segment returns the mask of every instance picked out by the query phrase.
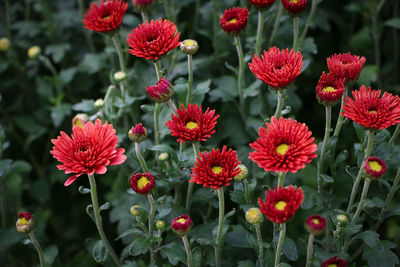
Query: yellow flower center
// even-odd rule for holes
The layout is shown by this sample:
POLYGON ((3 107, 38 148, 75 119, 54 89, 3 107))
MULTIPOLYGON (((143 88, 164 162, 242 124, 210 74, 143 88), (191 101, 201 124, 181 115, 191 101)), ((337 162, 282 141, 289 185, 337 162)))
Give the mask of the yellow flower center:
POLYGON ((370 112, 368 113, 375 114, 377 113, 377 111, 373 109, 368 111, 370 112))
POLYGON ((232 18, 234 19, 229 20, 229 23, 236 23, 237 22, 236 18, 232 18))
POLYGON ((181 218, 176 221, 179 223, 184 224, 186 221, 186 219, 182 218, 181 218))
POLYGON ((326 267, 337 267, 337 265, 335 264, 330 264, 326 267))
POLYGON ((289 145, 288 145, 284 143, 281 144, 276 147, 276 153, 281 154, 279 155, 284 155, 288 150, 289 149, 289 145))
POLYGON ((185 45, 191 47, 191 46, 195 46, 195 42, 192 40, 186 40, 184 43, 185 45))
POLYGON ((223 168, 220 166, 214 166, 213 168, 212 166, 212 171, 214 174, 218 174, 222 172, 223 168))
POLYGON ((109 20, 110 19, 110 15, 104 17, 101 19, 105 20, 109 20))
POLYGON ((278 210, 283 211, 287 205, 288 204, 284 201, 280 201, 275 204, 275 208, 278 210))
POLYGON ((320 224, 320 221, 317 219, 312 219, 312 222, 315 224, 320 224))
POLYGON ((198 128, 198 123, 190 121, 190 122, 187 123, 185 127, 188 129, 193 129, 198 128))
POLYGON ((377 161, 370 161, 369 160, 368 165, 373 171, 377 172, 381 171, 382 167, 377 161))
POLYGON ((247 211, 248 217, 249 217, 253 219, 258 217, 259 216, 259 212, 261 212, 257 209, 250 209, 247 211))
POLYGON ((296 3, 300 0, 288 0, 293 3, 296 3))
POLYGON ((150 181, 147 177, 143 176, 137 181, 137 185, 140 190, 144 188, 150 181))
POLYGON ((18 221, 18 225, 21 226, 30 224, 29 223, 29 221, 24 218, 20 218, 18 221))
POLYGON ((330 86, 324 88, 323 87, 322 92, 326 93, 331 92, 335 92, 336 90, 334 87, 330 86))

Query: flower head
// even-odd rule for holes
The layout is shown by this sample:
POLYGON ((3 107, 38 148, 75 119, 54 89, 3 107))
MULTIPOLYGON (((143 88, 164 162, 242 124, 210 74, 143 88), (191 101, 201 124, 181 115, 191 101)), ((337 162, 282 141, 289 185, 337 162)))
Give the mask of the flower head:
POLYGON ((355 56, 357 55, 351 55, 351 52, 346 54, 335 54, 327 59, 327 64, 330 71, 337 77, 345 79, 345 82, 352 82, 358 79, 361 72, 363 66, 366 61, 365 57, 355 56))
POLYGON ((156 229, 159 230, 164 230, 165 228, 165 222, 162 220, 157 220, 156 223, 156 229))
POLYGON ((293 217, 296 212, 301 205, 303 198, 303 191, 300 187, 296 189, 290 185, 289 187, 277 187, 273 190, 269 189, 269 190, 265 192, 266 203, 260 197, 258 200, 260 207, 261 212, 271 221, 277 223, 284 223, 293 217))
POLYGON ((131 205, 130 212, 131 214, 135 216, 140 216, 141 214, 141 210, 140 212, 141 206, 139 205, 133 205, 132 207, 131 205))
POLYGON ((348 263, 348 262, 342 259, 339 258, 338 259, 337 256, 330 258, 322 263, 321 266, 322 267, 346 267, 348 263))
POLYGON ((169 81, 164 77, 163 77, 156 83, 157 84, 152 86, 146 87, 146 89, 150 97, 155 101, 159 103, 167 102, 173 96, 174 92, 173 88, 169 81))
POLYGON ((117 71, 119 72, 114 73, 114 79, 118 82, 120 82, 126 80, 127 76, 125 72, 121 71, 117 71))
POLYGON ((320 103, 326 106, 331 106, 335 105, 340 101, 342 96, 344 92, 344 79, 340 78, 338 78, 334 75, 330 73, 326 74, 323 72, 316 87, 316 96, 317 98, 320 103))
POLYGON ((87 123, 82 128, 74 125, 72 134, 70 138, 65 132, 61 132, 57 139, 53 139, 50 141, 54 144, 53 149, 50 153, 63 165, 56 166, 60 170, 64 170, 66 174, 74 173, 76 174, 72 176, 63 184, 67 186, 74 182, 80 175, 84 174, 93 175, 94 173, 103 174, 107 171, 107 165, 118 165, 123 163, 126 159, 123 148, 117 148, 118 138, 116 132, 111 124, 102 124, 98 118, 93 125, 92 121, 87 123))
POLYGON ((397 95, 393 95, 387 92, 382 93, 384 94, 380 98, 381 90, 373 90, 369 87, 361 86, 359 90, 352 91, 352 93, 354 100, 347 96, 344 102, 342 115, 347 118, 369 129, 381 130, 400 123, 400 99, 397 95))
POLYGON ((281 0, 282 4, 286 11, 293 15, 297 15, 302 12, 306 9, 308 4, 308 0, 281 0))
POLYGON ((35 59, 39 57, 41 53, 41 48, 38 46, 33 46, 29 48, 27 53, 29 58, 31 59, 35 59))
POLYGON ((269 8, 274 4, 276 0, 248 0, 252 5, 259 9, 264 10, 269 8))
POLYGON ((145 173, 138 173, 134 175, 130 178, 130 185, 131 187, 136 193, 141 194, 149 194, 155 185, 155 181, 154 177, 151 173, 147 172, 145 173))
POLYGON ((223 146, 223 150, 215 149, 209 152, 199 153, 199 155, 196 159, 195 165, 192 169, 191 179, 190 182, 200 184, 206 187, 210 187, 218 191, 222 186, 226 186, 230 184, 230 182, 236 175, 240 173, 238 166, 240 162, 235 151, 231 149, 227 150, 226 146, 223 146))
POLYGON ((251 224, 256 224, 261 222, 262 220, 262 214, 259 208, 254 207, 247 210, 245 214, 246 221, 251 224))
POLYGON ((337 219, 338 223, 343 224, 348 222, 348 218, 347 215, 343 214, 339 214, 336 216, 336 221, 337 219))
POLYGON ((378 179, 382 177, 385 173, 387 168, 386 169, 386 165, 384 161, 376 157, 370 157, 366 159, 364 166, 364 171, 367 177, 373 179, 378 179))
POLYGON ((0 38, 0 51, 2 52, 4 52, 8 51, 8 50, 10 46, 10 40, 8 38, 2 37, 4 38, 0 38))
POLYGON ((325 229, 326 224, 326 220, 324 217, 317 215, 312 215, 307 218, 305 223, 305 227, 308 232, 312 234, 317 235, 322 234, 325 229))
POLYGON ((98 32, 107 33, 115 31, 121 24, 124 15, 128 7, 127 3, 121 0, 105 0, 107 1, 100 0, 99 6, 93 2, 89 8, 84 16, 83 22, 86 28, 90 30, 98 32))
POLYGON ((278 47, 272 47, 267 51, 264 50, 261 59, 255 54, 252 61, 249 65, 250 70, 255 74, 258 79, 269 85, 274 89, 279 90, 279 89, 288 87, 299 75, 301 71, 303 65, 302 56, 300 52, 295 52, 292 50, 284 49, 283 48, 281 52, 278 47))
POLYGON ((75 115, 72 120, 72 127, 77 126, 83 128, 83 127, 89 120, 89 116, 87 114, 83 113, 79 113, 75 115))
POLYGON ((191 229, 193 224, 191 219, 188 215, 184 214, 182 215, 177 217, 173 219, 171 223, 171 227, 175 233, 182 236, 187 234, 191 229))
POLYGON ((240 181, 241 181, 247 178, 248 174, 248 168, 243 164, 239 164, 238 167, 240 171, 239 174, 234 177, 235 180, 240 181))
POLYGON ((199 47, 197 41, 191 39, 187 39, 183 41, 182 41, 180 45, 181 51, 185 54, 190 55, 194 55, 197 51, 199 47))
POLYGON ((139 143, 143 141, 147 138, 147 129, 144 127, 143 127, 142 123, 139 123, 132 127, 128 133, 129 138, 131 141, 139 143))
POLYGON ((163 56, 180 45, 179 39, 180 35, 175 24, 167 20, 162 20, 161 18, 155 21, 153 20, 149 23, 150 22, 145 22, 134 29, 128 34, 127 43, 130 47, 129 52, 133 55, 150 60, 156 61, 163 56))
POLYGON ((233 7, 225 10, 223 14, 220 18, 220 24, 224 31, 231 35, 237 35, 246 27, 249 14, 250 14, 246 7, 244 8, 237 7, 233 7))
POLYGON ((102 110, 104 108, 105 104, 104 100, 102 98, 98 98, 100 99, 97 99, 94 103, 95 108, 99 110, 102 110))
POLYGON ((309 163, 318 155, 314 152, 317 150, 317 146, 314 142, 311 131, 309 131, 307 126, 303 123, 300 123, 295 120, 282 118, 282 116, 279 120, 273 116, 270 123, 266 123, 267 129, 263 127, 259 127, 259 138, 249 146, 256 150, 251 152, 249 158, 258 164, 258 166, 266 171, 283 172, 290 172, 294 173, 303 168, 309 163))
POLYGON ((140 12, 145 12, 150 10, 153 4, 153 0, 132 0, 132 3, 135 9, 136 9, 140 12))
POLYGON ((185 110, 183 103, 180 108, 177 109, 177 115, 171 114, 172 121, 167 121, 165 125, 170 129, 172 136, 177 137, 180 143, 187 141, 195 142, 196 141, 206 141, 215 131, 215 126, 217 122, 219 115, 215 115, 215 110, 210 110, 209 108, 202 114, 202 106, 198 106, 197 104, 189 104, 185 110))
POLYGON ((35 219, 33 215, 29 212, 25 211, 26 212, 18 213, 18 219, 16 223, 16 225, 17 231, 23 234, 24 234, 28 233, 32 231, 35 225, 35 219))

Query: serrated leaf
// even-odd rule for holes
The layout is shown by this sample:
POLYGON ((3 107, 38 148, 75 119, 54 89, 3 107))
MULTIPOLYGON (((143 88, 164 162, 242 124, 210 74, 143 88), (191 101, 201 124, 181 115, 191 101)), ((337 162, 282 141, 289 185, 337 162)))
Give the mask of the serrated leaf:
POLYGON ((294 261, 298 259, 298 256, 297 247, 294 241, 288 237, 287 236, 284 240, 282 248, 283 253, 284 253, 289 260, 294 261))
POLYGON ((386 240, 382 241, 380 241, 382 245, 383 249, 381 250, 369 247, 369 246, 365 247, 362 257, 362 258, 368 262, 368 266, 373 267, 396 267, 399 262, 397 255, 390 250, 392 248, 396 246, 391 242, 386 240))
POLYGON ((102 262, 106 260, 108 252, 107 253, 107 249, 103 241, 104 240, 98 240, 95 244, 92 251, 92 255, 96 262, 102 262))
POLYGON ((147 253, 148 250, 150 245, 148 240, 144 237, 138 237, 130 244, 128 250, 130 255, 135 256, 136 256, 147 253))
MULTIPOLYGON (((364 241, 370 248, 378 248, 378 245, 382 245, 381 244, 379 239, 379 235, 375 232, 371 231, 366 231, 361 233, 360 233, 353 238, 354 239, 360 239, 364 241)), ((382 248, 384 247, 380 246, 379 249, 384 249, 382 248)))
POLYGON ((72 108, 75 111, 89 112, 95 110, 94 104, 94 100, 91 100, 83 99, 81 102, 73 105, 72 108))

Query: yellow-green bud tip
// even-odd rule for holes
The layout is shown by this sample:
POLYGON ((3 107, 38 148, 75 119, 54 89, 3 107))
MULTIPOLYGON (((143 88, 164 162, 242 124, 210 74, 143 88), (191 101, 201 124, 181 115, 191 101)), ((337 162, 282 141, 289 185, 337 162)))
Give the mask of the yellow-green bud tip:
POLYGON ((165 161, 169 159, 169 154, 165 152, 161 153, 159 156, 159 160, 161 161, 165 161))
POLYGON ((8 38, 0 38, 0 51, 3 52, 7 52, 10 46, 10 42, 8 38))
POLYGON ((33 46, 28 49, 28 53, 27 53, 29 58, 31 59, 35 59, 38 58, 41 53, 41 48, 38 46, 33 46))
POLYGON ((348 221, 348 217, 344 214, 340 214, 336 216, 337 221, 341 223, 347 223, 348 221))
POLYGON ((240 169, 240 173, 234 177, 235 180, 240 181, 241 181, 247 178, 248 174, 248 170, 246 166, 242 164, 239 164, 238 167, 240 169))
POLYGON ((261 209, 255 208, 251 208, 247 210, 245 214, 246 221, 251 224, 256 224, 262 221, 262 214, 260 210, 261 209))
POLYGON ((184 54, 193 55, 196 53, 199 47, 197 41, 191 39, 187 39, 183 41, 182 41, 180 46, 181 50, 184 54))
POLYGON ((164 230, 165 228, 165 222, 163 220, 160 220, 156 221, 156 229, 159 230, 164 230))
POLYGON ((126 73, 122 71, 119 71, 114 74, 114 79, 118 82, 124 81, 126 78, 127 77, 126 73))
POLYGON ((135 205, 131 207, 130 212, 131 214, 135 216, 139 216, 141 215, 141 211, 139 209, 142 207, 139 205, 135 205))
POLYGON ((101 99, 97 99, 94 104, 95 108, 99 109, 99 110, 104 108, 105 102, 104 104, 104 100, 100 98, 101 99))

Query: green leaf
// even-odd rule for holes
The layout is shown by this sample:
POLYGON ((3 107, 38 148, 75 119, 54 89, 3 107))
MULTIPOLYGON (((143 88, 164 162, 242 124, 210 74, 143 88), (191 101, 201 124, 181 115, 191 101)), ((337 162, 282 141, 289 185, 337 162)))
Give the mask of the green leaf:
POLYGON ((62 59, 64 56, 66 51, 70 50, 71 47, 70 44, 66 43, 58 43, 60 44, 55 44, 49 45, 46 47, 45 52, 48 55, 52 55, 52 58, 54 62, 59 63, 62 59))
POLYGON ((169 154, 171 157, 171 155, 175 155, 176 153, 176 151, 170 146, 165 144, 161 144, 161 145, 152 146, 148 148, 149 150, 156 151, 165 152, 169 154))
POLYGON ((252 244, 249 243, 247 239, 247 235, 250 233, 240 225, 235 225, 233 226, 232 227, 232 231, 226 234, 224 238, 225 239, 225 243, 231 245, 229 246, 240 248, 253 248, 252 244))
POLYGON ((321 177, 325 182, 329 183, 333 183, 334 181, 334 180, 331 176, 325 175, 321 175, 321 177))
POLYGON ((159 219, 163 218, 169 214, 172 210, 173 209, 166 206, 168 205, 164 205, 162 206, 157 206, 157 209, 159 213, 158 212, 157 218, 159 219))
POLYGON ((393 267, 398 266, 399 262, 397 255, 393 252, 390 250, 396 247, 396 245, 389 241, 385 240, 384 241, 380 241, 383 248, 382 250, 374 248, 368 247, 370 246, 365 247, 362 257, 365 261, 366 259, 369 267, 393 267))
POLYGON ((60 70, 59 78, 60 82, 63 86, 71 82, 77 71, 78 70, 74 67, 70 67, 72 68, 65 69, 61 71, 60 70))
POLYGON ((57 246, 53 245, 52 245, 48 247, 44 250, 44 259, 45 263, 49 265, 50 266, 52 265, 59 252, 57 246))
POLYGON ((362 227, 362 225, 359 225, 350 224, 346 225, 343 229, 342 227, 342 231, 350 235, 353 234, 354 234, 360 231, 362 227))
POLYGON ((296 261, 298 258, 297 246, 293 240, 287 237, 284 240, 282 248, 283 252, 289 260, 294 261, 296 261))
POLYGON ((217 87, 216 88, 211 90, 209 94, 210 96, 210 101, 212 102, 216 101, 220 99, 225 102, 228 101, 232 101, 237 95, 237 83, 235 78, 231 76, 223 76, 214 80, 213 80, 217 87))
POLYGON ((56 127, 60 126, 64 119, 64 117, 71 114, 71 105, 67 104, 62 104, 58 106, 56 106, 51 108, 51 117, 53 121, 53 123, 56 127))
POLYGON ((361 85, 370 86, 372 82, 375 82, 377 77, 376 75, 376 71, 377 69, 376 65, 364 65, 360 74, 360 76, 358 80, 357 79, 357 84, 361 85))
POLYGON ((258 93, 258 89, 262 84, 262 82, 258 79, 254 82, 248 87, 243 90, 243 97, 245 98, 249 97, 253 97, 257 95, 258 93))
POLYGON ((400 29, 400 18, 393 18, 389 20, 384 23, 384 25, 392 27, 396 29, 400 29))
POLYGON ((83 61, 80 63, 78 67, 79 71, 88 73, 89 74, 93 74, 97 72, 101 69, 101 66, 105 66, 106 58, 105 54, 85 54, 83 61))
POLYGON ((207 203, 212 199, 216 197, 215 196, 210 189, 211 188, 202 187, 193 194, 192 198, 192 202, 196 202, 207 203))
POLYGON ((196 246, 192 251, 192 263, 194 267, 200 267, 201 265, 202 256, 201 251, 202 253, 201 248, 200 246, 196 246))
POLYGON ((253 267, 255 266, 254 263, 248 260, 249 261, 242 261, 238 262, 238 267, 253 267))
POLYGON ((103 241, 104 240, 98 240, 93 247, 92 254, 92 255, 96 262, 102 262, 106 260, 108 252, 107 253, 107 249, 103 241))
POLYGON ((379 235, 375 232, 371 231, 367 231, 360 233, 353 238, 354 239, 361 239, 371 248, 378 248, 378 245, 380 245, 380 248, 378 249, 383 249, 383 247, 382 247, 379 239, 379 235))
POLYGON ((173 265, 177 265, 179 262, 186 263, 186 254, 184 249, 182 245, 178 245, 178 243, 174 242, 163 247, 160 251, 162 258, 168 258, 168 261, 173 265))
POLYGON ((105 203, 99 207, 100 211, 107 210, 109 209, 111 205, 110 202, 107 202, 105 203))
POLYGON ((148 240, 144 237, 138 237, 130 244, 128 250, 130 255, 135 256, 136 256, 147 253, 148 250, 150 245, 148 240))
POLYGON ((39 76, 37 77, 36 78, 36 87, 39 95, 46 99, 49 99, 53 97, 53 95, 54 97, 52 84, 48 81, 39 76))
POLYGON ((75 111, 89 112, 95 110, 94 104, 94 100, 91 100, 83 99, 81 102, 73 105, 72 108, 75 111))

